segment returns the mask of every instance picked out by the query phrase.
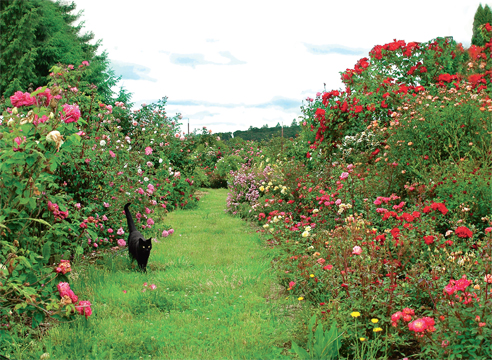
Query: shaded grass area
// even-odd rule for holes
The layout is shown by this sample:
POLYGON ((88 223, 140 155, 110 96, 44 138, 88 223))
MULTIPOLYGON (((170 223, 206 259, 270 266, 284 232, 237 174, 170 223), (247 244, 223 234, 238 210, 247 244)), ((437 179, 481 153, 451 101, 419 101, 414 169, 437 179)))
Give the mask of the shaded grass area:
POLYGON ((33 345, 23 357, 38 359, 44 353, 50 353, 50 359, 224 359, 280 358, 283 345, 294 337, 296 327, 289 300, 274 291, 276 276, 270 265, 273 254, 263 246, 259 236, 245 223, 224 213, 227 190, 208 190, 195 210, 181 210, 168 214, 162 224, 172 225, 176 232, 168 238, 156 238, 149 262, 150 269, 144 274, 132 270, 126 252, 105 257, 99 264, 89 266, 74 277, 72 288, 82 298, 88 298, 93 305, 93 315, 87 320, 79 318, 74 322, 53 327, 40 343, 33 345), (157 285, 155 290, 148 289, 151 284, 157 285))

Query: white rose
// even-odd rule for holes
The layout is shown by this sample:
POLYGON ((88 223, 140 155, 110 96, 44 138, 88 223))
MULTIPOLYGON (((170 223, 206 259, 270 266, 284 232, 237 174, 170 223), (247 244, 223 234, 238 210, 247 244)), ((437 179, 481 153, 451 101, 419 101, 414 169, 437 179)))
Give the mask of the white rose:
POLYGON ((105 146, 106 145, 106 141, 105 140, 101 140, 100 142, 100 146, 105 146))

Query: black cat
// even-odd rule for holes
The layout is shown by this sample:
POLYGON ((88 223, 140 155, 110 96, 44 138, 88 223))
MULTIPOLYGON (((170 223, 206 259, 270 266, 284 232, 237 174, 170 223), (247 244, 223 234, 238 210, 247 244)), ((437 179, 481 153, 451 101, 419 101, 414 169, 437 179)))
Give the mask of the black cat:
POLYGON ((146 240, 142 234, 136 229, 132 216, 128 209, 131 204, 127 203, 124 207, 125 214, 126 216, 129 229, 128 246, 129 251, 131 258, 136 260, 141 270, 145 272, 149 257, 152 246, 151 239, 146 240))

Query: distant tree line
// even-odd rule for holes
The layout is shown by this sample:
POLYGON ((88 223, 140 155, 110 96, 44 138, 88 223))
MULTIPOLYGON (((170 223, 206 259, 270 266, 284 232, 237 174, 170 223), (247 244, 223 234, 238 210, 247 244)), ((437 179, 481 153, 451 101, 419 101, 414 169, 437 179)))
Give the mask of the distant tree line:
MULTIPOLYGON (((271 139, 271 138, 276 136, 281 137, 282 135, 282 127, 279 122, 275 127, 270 127, 266 124, 259 128, 251 126, 246 130, 238 130, 233 132, 219 133, 214 134, 218 136, 223 140, 228 140, 232 138, 232 136, 235 138, 241 138, 244 140, 250 140, 259 141, 271 139)), ((283 126, 283 138, 295 138, 302 131, 296 120, 293 120, 290 126, 283 126)))

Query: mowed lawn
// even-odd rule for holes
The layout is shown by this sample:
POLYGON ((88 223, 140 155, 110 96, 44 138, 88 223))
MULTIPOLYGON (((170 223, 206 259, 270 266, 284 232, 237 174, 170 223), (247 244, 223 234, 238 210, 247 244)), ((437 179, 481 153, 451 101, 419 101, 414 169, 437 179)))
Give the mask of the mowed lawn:
POLYGON ((148 272, 144 274, 131 269, 126 251, 117 255, 107 256, 94 265, 74 266, 72 286, 78 297, 92 301, 93 314, 87 321, 80 317, 74 322, 53 327, 40 342, 25 350, 23 357, 38 359, 47 352, 51 359, 257 359, 277 358, 284 344, 295 337, 296 327, 289 300, 279 293, 274 271, 271 267, 272 251, 265 247, 258 234, 245 222, 224 213, 227 190, 207 190, 196 209, 175 211, 164 216, 160 224, 171 225, 176 231, 167 238, 157 237, 151 253, 148 272), (149 289, 152 284, 156 286, 155 290, 149 289))

